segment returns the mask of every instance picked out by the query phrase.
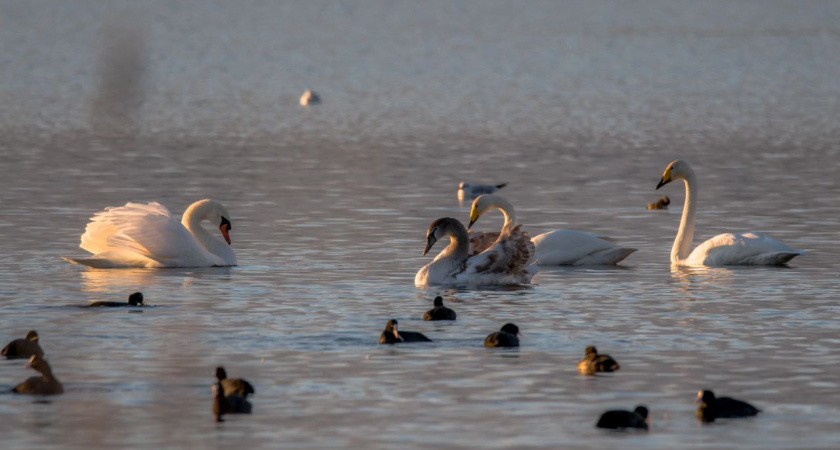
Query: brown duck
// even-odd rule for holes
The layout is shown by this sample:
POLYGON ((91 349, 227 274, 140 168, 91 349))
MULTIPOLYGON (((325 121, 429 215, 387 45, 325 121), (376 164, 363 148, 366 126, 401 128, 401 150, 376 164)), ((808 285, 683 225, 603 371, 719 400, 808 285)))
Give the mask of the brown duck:
POLYGON ((611 372, 619 370, 620 366, 613 358, 608 355, 599 355, 595 346, 588 346, 585 351, 585 355, 583 359, 581 359, 577 366, 580 372, 585 374, 592 375, 597 372, 611 372))
POLYGON ((670 200, 668 196, 664 196, 655 202, 649 203, 647 205, 647 210, 656 210, 667 209, 669 204, 670 204, 670 200))
POLYGON ((34 330, 29 331, 24 339, 17 339, 12 341, 8 344, 0 351, 0 355, 4 356, 9 359, 26 359, 31 357, 34 355, 43 358, 44 354, 38 343, 39 338, 37 332, 34 330))
POLYGON ((17 385, 13 390, 16 393, 32 395, 56 395, 64 393, 63 386, 53 374, 50 366, 46 360, 34 354, 24 366, 24 368, 31 368, 41 373, 41 376, 30 377, 25 381, 17 385))
POLYGON ((226 414, 250 414, 252 410, 252 404, 246 400, 246 396, 250 393, 254 393, 253 387, 247 381, 239 379, 227 379, 225 369, 219 366, 216 370, 216 376, 217 382, 213 387, 213 398, 214 396, 213 411, 217 422, 223 422, 222 416, 226 414), (230 386, 231 392, 227 392, 226 384, 230 386), (235 392, 241 388, 244 393, 235 392))

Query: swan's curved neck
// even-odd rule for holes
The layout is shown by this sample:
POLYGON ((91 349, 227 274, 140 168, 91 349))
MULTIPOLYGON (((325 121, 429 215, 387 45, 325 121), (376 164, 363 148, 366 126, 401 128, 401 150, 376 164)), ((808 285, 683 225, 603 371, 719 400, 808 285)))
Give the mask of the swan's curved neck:
POLYGON ((505 221, 503 227, 504 228, 512 227, 516 225, 517 218, 516 215, 515 210, 512 204, 502 197, 494 196, 493 200, 490 204, 491 207, 494 207, 500 211, 501 211, 504 216, 505 221))
POLYGON ((684 177, 685 188, 686 192, 684 205, 680 225, 671 252, 671 263, 675 264, 686 259, 691 254, 694 229, 695 225, 698 188, 693 170, 688 168, 684 177))
POLYGON ((466 229, 461 225, 460 227, 450 226, 445 231, 445 235, 450 237, 450 244, 441 252, 441 256, 453 257, 457 259, 467 259, 469 255, 469 239, 466 229))
POLYGON ((226 243, 214 237, 201 226, 201 222, 207 218, 211 205, 208 203, 199 201, 193 204, 184 212, 181 222, 203 247, 213 254, 222 255, 230 251, 226 243))

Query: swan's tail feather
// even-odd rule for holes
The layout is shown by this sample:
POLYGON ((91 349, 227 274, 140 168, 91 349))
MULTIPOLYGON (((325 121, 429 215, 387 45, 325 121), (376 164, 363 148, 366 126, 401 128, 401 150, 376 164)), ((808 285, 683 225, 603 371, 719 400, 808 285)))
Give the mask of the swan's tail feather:
POLYGON ((805 253, 802 251, 794 251, 790 252, 783 252, 765 253, 749 258, 745 261, 745 264, 764 265, 783 265, 787 263, 795 257, 805 253))
POLYGON ((613 247, 601 250, 588 255, 574 262, 574 265, 616 265, 633 253, 638 249, 621 247, 613 247))
POLYGON ((159 262, 127 251, 114 250, 97 254, 89 258, 75 258, 63 257, 63 259, 69 262, 94 268, 142 268, 159 267, 163 266, 159 262))

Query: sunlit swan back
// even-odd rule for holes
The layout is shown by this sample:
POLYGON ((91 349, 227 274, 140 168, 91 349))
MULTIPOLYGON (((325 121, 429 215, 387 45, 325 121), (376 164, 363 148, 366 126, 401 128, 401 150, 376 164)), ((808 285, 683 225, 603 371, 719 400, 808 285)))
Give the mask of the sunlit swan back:
POLYGON ((702 243, 692 251, 692 243, 695 227, 698 187, 694 172, 687 162, 680 160, 675 160, 668 165, 656 189, 658 189, 674 180, 681 179, 685 182, 686 196, 679 229, 671 251, 671 261, 672 265, 693 266, 752 265, 783 265, 804 251, 792 249, 774 238, 753 232, 729 233, 720 234, 702 243))
MULTIPOLYGON (((637 250, 636 249, 623 247, 594 233, 564 229, 560 229, 541 234, 532 238, 535 248, 535 258, 538 265, 609 265, 616 264, 637 250)), ((478 196, 473 202, 470 213, 470 228, 481 215, 494 208, 502 212, 505 217, 504 229, 516 224, 517 220, 514 208, 507 200, 500 196, 493 194, 478 196)), ((475 247, 470 251, 477 253, 483 250, 484 246, 489 239, 481 233, 471 233, 470 238, 471 244, 475 247)))
POLYGON ((436 241, 448 236, 450 240, 449 245, 430 263, 421 268, 416 275, 415 282, 416 286, 437 285, 506 285, 525 284, 530 282, 537 269, 533 262, 534 248, 527 234, 522 232, 517 225, 501 235, 495 244, 480 254, 470 257, 468 253, 468 242, 467 233, 462 223, 453 218, 441 218, 431 223, 427 230, 427 240, 424 255, 432 248, 436 241))
POLYGON ((222 204, 213 200, 206 199, 195 202, 186 209, 180 222, 170 212, 166 207, 156 202, 146 204, 130 203, 120 207, 109 207, 93 216, 81 238, 80 247, 92 253, 92 257, 84 259, 67 259, 72 262, 98 268, 113 268, 144 267, 148 268, 229 266, 236 265, 236 258, 230 246, 229 231, 231 227, 230 216, 222 204), (215 238, 200 225, 205 220, 218 227, 225 241, 215 238))

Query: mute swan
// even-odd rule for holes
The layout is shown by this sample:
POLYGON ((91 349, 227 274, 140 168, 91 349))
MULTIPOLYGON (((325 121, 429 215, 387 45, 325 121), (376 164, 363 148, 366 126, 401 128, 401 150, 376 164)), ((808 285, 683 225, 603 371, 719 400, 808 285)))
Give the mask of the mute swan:
POLYGON ((427 241, 423 254, 427 254, 436 241, 446 236, 450 237, 450 243, 433 261, 420 269, 416 275, 414 283, 418 286, 433 285, 505 285, 529 283, 538 268, 533 263, 534 247, 526 233, 521 231, 519 226, 504 229, 496 243, 482 253, 469 257, 469 244, 466 230, 460 222, 452 218, 441 218, 431 223, 427 230, 427 241))
POLYGON ((747 402, 727 397, 716 398, 715 394, 710 390, 703 390, 699 391, 695 401, 700 404, 696 412, 697 417, 704 422, 714 422, 716 418, 736 418, 754 416, 762 411, 747 402))
POLYGON ((156 202, 147 204, 129 203, 121 207, 109 207, 93 216, 81 238, 80 247, 94 254, 90 259, 66 259, 71 262, 97 268, 115 268, 144 267, 148 268, 229 266, 236 265, 236 258, 230 246, 229 232, 232 228, 228 213, 222 204, 213 200, 206 199, 195 202, 188 207, 179 223, 166 207, 156 202), (204 219, 219 227, 225 242, 211 236, 200 224, 204 219))
MULTIPOLYGON (((535 246, 535 255, 536 263, 540 265, 609 265, 618 263, 637 250, 635 249, 622 247, 593 233, 564 229, 560 229, 538 235, 531 239, 535 246)), ((469 228, 473 225, 478 218, 492 208, 500 210, 506 219, 503 228, 515 225, 517 220, 513 206, 505 199, 497 195, 489 194, 477 197, 471 206, 469 228)), ((488 239, 480 234, 475 234, 470 237, 472 243, 476 246, 472 251, 482 251, 482 246, 488 239)))
POLYGON ((648 431, 650 419, 648 418, 649 412, 645 406, 638 404, 634 411, 618 410, 611 410, 603 413, 596 425, 597 428, 612 429, 617 429, 636 428, 648 431))
POLYGON ((392 319, 387 322, 384 330, 381 334, 379 340, 379 344, 393 344, 400 343, 423 342, 433 342, 420 332, 404 331, 400 332, 398 329, 398 322, 396 319, 392 319))
POLYGON ((727 233, 718 235, 704 242, 691 251, 695 222, 698 190, 694 172, 686 161, 674 160, 667 166, 656 190, 676 179, 684 179, 686 191, 685 203, 678 232, 671 251, 671 265, 692 266, 751 265, 782 265, 804 251, 792 249, 776 239, 755 232, 727 233))
POLYGON ((506 323, 500 330, 500 331, 489 334, 485 339, 484 344, 485 347, 503 347, 507 348, 514 347, 519 347, 519 339, 521 336, 518 326, 512 323, 506 323))
POLYGON ((668 196, 664 196, 655 202, 649 203, 647 205, 647 210, 656 210, 667 209, 668 205, 670 204, 670 200, 668 196))
POLYGON ((459 201, 463 201, 465 199, 473 199, 480 195, 493 193, 507 185, 507 183, 503 183, 498 185, 476 185, 464 182, 460 182, 458 186, 458 197, 459 201))

